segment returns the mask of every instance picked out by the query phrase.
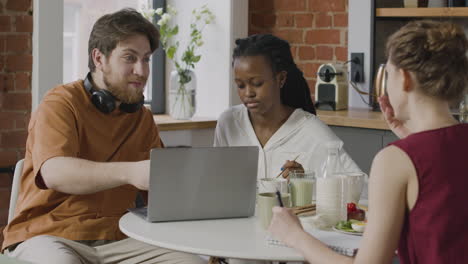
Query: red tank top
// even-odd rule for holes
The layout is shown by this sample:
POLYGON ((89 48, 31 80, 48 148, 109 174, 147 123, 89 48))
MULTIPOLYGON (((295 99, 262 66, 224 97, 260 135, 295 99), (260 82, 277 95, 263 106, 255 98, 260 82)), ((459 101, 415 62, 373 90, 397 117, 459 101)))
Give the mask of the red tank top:
POLYGON ((417 200, 413 209, 406 213, 399 244, 398 252, 401 264, 432 264, 459 263, 468 264, 468 132, 468 124, 461 124, 449 127, 422 132, 411 135, 404 139, 391 143, 404 151, 410 158, 416 170, 418 179, 419 189, 417 200))

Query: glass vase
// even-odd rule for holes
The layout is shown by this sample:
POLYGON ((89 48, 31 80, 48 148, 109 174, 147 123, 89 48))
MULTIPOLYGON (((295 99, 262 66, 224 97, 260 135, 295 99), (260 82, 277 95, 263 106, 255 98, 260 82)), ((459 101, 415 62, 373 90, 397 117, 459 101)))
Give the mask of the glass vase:
POLYGON ((193 71, 189 70, 186 70, 183 77, 178 71, 172 71, 170 79, 169 104, 169 113, 172 118, 177 119, 188 119, 192 118, 195 112, 196 108, 195 95, 196 97, 196 77, 193 71))

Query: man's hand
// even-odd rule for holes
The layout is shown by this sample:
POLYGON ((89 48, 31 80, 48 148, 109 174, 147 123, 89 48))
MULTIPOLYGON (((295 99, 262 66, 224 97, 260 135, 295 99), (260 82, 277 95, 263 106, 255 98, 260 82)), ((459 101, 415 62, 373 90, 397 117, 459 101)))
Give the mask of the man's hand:
POLYGON ((141 190, 145 190, 145 191, 149 189, 149 181, 150 161, 148 160, 143 160, 145 161, 140 161, 135 163, 135 173, 131 174, 132 175, 127 175, 127 182, 132 185, 141 190))
POLYGON ((381 109, 385 120, 389 126, 390 129, 401 139, 406 137, 411 134, 411 131, 405 126, 404 122, 395 118, 394 110, 389 101, 388 96, 385 95, 380 97, 379 96, 378 100, 381 109))
POLYGON ((282 167, 282 172, 283 170, 282 176, 283 178, 287 178, 289 177, 289 173, 293 171, 302 172, 304 172, 304 169, 301 164, 295 161, 293 161, 287 160, 283 166, 282 167))

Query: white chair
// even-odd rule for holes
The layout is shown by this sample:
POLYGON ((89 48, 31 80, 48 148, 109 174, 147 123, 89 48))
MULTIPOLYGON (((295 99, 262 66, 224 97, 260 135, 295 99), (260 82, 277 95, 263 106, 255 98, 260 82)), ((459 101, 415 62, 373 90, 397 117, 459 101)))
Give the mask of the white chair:
POLYGON ((22 175, 24 159, 20 159, 16 164, 14 172, 11 191, 9 208, 8 217, 8 224, 13 219, 15 211, 17 199, 18 197, 20 185, 20 180, 22 175))
POLYGON ((0 254, 0 263, 5 264, 30 264, 30 262, 25 262, 11 257, 5 256, 7 255, 0 254))

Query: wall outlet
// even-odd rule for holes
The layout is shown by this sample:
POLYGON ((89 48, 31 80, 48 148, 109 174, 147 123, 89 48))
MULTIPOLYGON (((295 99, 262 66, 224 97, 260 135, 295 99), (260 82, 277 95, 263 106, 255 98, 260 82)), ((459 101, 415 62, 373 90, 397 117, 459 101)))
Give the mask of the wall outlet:
POLYGON ((350 78, 352 82, 359 83, 363 83, 364 81, 364 53, 351 53, 351 62, 350 60, 351 66, 351 74, 350 78))

